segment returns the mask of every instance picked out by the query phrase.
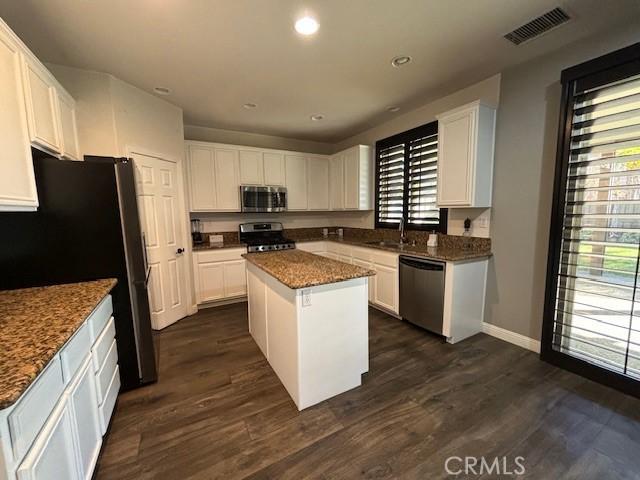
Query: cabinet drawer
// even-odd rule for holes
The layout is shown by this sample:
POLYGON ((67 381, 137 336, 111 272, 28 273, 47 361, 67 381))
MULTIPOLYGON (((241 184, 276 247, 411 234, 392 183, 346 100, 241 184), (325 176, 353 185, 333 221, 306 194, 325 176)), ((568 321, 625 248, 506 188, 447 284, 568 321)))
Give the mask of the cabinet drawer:
POLYGON ((346 245, 342 245, 335 242, 334 242, 329 241, 327 246, 327 250, 332 253, 335 253, 344 256, 351 256, 351 247, 346 245))
POLYGON ((352 247, 352 255, 354 259, 360 260, 366 262, 370 262, 371 260, 373 251, 370 249, 361 248, 357 247, 352 247))
POLYGON ((22 396, 11 413, 8 417, 9 426, 11 434, 14 456, 16 463, 22 458, 29 448, 62 394, 64 387, 62 369, 59 357, 56 355, 40 374, 37 379, 22 396))
POLYGON ((68 384, 74 376, 80 366, 90 352, 91 342, 88 324, 85 322, 75 333, 69 341, 65 344, 60 353, 64 382, 68 384))
POLYGON ((241 254, 247 253, 245 248, 230 248, 228 249, 223 249, 214 251, 196 252, 195 256, 197 263, 206 263, 242 259, 241 254))
POLYGON ((106 325, 113 313, 112 297, 109 294, 95 309, 89 317, 88 321, 91 337, 91 342, 94 343, 106 325))
POLYGON ((110 349, 112 341, 115 337, 115 326, 113 317, 111 317, 108 323, 96 341, 92 348, 92 357, 95 372, 98 372, 104 361, 110 349))
POLYGON ((379 252, 381 251, 372 251, 371 256, 371 261, 376 264, 396 268, 397 270, 398 264, 398 259, 399 255, 398 254, 379 252))
POLYGON ((101 431, 101 435, 105 435, 114 408, 120 386, 119 369, 117 365, 115 370, 108 386, 103 403, 99 406, 99 416, 101 431))
POLYGON ((103 363, 96 375, 97 379, 96 383, 96 387, 98 399, 98 405, 101 405, 104 401, 111 380, 114 372, 117 366, 117 362, 118 358, 117 353, 117 347, 116 340, 113 339, 111 346, 103 363))

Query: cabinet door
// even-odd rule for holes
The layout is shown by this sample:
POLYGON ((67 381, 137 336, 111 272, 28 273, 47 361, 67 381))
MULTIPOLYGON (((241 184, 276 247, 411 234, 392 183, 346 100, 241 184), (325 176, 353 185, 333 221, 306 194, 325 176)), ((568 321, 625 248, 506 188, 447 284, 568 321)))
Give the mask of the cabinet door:
POLYGON ((263 155, 264 181, 264 185, 275 186, 285 186, 285 163, 283 154, 270 152, 265 152, 263 155))
POLYGON ((438 171, 438 206, 462 206, 471 205, 471 182, 473 163, 473 153, 475 149, 473 138, 473 133, 475 129, 475 110, 465 110, 443 118, 439 122, 439 148, 438 171))
POLYGON ((237 260, 223 263, 224 297, 234 297, 246 295, 247 292, 246 287, 246 277, 245 260, 237 260))
POLYGON ((307 159, 308 177, 308 206, 309 210, 329 210, 329 163, 326 158, 318 157, 310 157, 307 159))
POLYGON ((225 295, 224 288, 224 276, 222 263, 202 263, 197 266, 198 270, 199 286, 198 284, 197 299, 198 303, 222 299, 225 295))
POLYGON ((17 479, 22 480, 58 480, 63 479, 78 480, 82 478, 79 466, 77 462, 77 452, 73 429, 73 418, 67 398, 64 394, 39 434, 29 452, 17 470, 17 479))
POLYGON ((95 388, 95 377, 90 357, 89 356, 81 369, 78 377, 71 389, 69 395, 69 402, 73 417, 79 455, 82 478, 90 480, 98 457, 102 440, 99 423, 97 398, 95 388))
POLYGON ((308 210, 307 174, 307 164, 306 160, 303 156, 291 155, 285 155, 285 173, 288 201, 288 210, 308 210))
POLYGON ((329 182, 330 188, 330 210, 340 210, 344 209, 344 161, 342 155, 335 155, 329 159, 330 171, 329 176, 330 178, 329 182))
POLYGON ((398 274, 397 269, 377 264, 374 264, 374 268, 377 274, 373 277, 375 280, 374 299, 374 303, 393 312, 398 313, 398 274))
POLYGON ((216 207, 215 182, 214 159, 212 148, 196 146, 189 146, 189 189, 191 211, 199 211, 214 210, 216 207))
POLYGON ((61 144, 57 121, 55 88, 49 72, 43 66, 32 59, 23 56, 24 60, 25 101, 27 108, 27 114, 31 141, 35 144, 57 153, 61 153, 61 144))
POLYGON ((243 185, 264 185, 263 170, 263 163, 262 152, 258 151, 243 151, 242 149, 239 153, 240 171, 240 183, 243 185))
MULTIPOLYGON (((375 276, 373 277, 368 277, 368 298, 369 302, 374 302, 374 288, 375 284, 374 282, 375 276)), ((353 258, 353 264, 367 269, 373 269, 372 263, 353 258)))
POLYGON ((346 151, 344 154, 344 186, 345 184, 344 197, 345 209, 355 210, 360 208, 360 193, 359 154, 359 149, 356 147, 346 151))
POLYGON ((20 52, 18 47, 0 27, 0 90, 1 94, 0 107, 0 137, 2 165, 2 175, 0 175, 0 210, 13 210, 28 209, 33 210, 37 207, 38 203, 30 146, 30 140, 24 102, 24 92, 22 81, 20 52))
POLYGON ((216 210, 236 211, 240 211, 239 168, 238 152, 236 150, 215 148, 215 181, 216 203, 216 210))
POLYGON ((71 97, 64 92, 58 91, 57 95, 59 114, 59 127, 61 135, 61 139, 62 153, 64 157, 73 160, 80 160, 80 155, 77 136, 76 111, 75 102, 71 97))

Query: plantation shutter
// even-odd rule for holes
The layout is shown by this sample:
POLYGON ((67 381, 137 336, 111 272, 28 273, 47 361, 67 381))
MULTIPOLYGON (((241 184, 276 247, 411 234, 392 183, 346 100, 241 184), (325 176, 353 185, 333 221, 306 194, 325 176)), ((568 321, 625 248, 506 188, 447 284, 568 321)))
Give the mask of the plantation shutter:
POLYGON ((437 180, 438 143, 437 121, 422 126, 380 141, 376 143, 376 227, 396 228, 403 219, 407 228, 433 230, 446 233, 446 209, 440 210, 436 205, 437 180))
POLYGON ((555 350, 625 376, 640 379, 640 296, 638 292, 638 276, 640 233, 640 75, 597 86, 576 83, 570 102, 570 140, 568 144, 568 166, 565 191, 560 259, 557 271, 557 287, 551 348, 555 350))
POLYGON ((408 213, 408 226, 439 226, 440 211, 436 204, 437 184, 438 138, 437 133, 425 135, 409 142, 408 187, 408 199, 407 203, 408 213))

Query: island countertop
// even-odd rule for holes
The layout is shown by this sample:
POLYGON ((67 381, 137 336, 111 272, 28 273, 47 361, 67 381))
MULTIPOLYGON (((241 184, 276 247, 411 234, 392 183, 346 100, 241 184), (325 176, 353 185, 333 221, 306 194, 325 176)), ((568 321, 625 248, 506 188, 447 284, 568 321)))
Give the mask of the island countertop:
POLYGON ((249 253, 242 255, 246 260, 260 268, 291 289, 298 289, 327 284, 335 283, 357 278, 367 277, 375 275, 375 271, 324 257, 300 250, 295 249, 275 252, 249 253))
POLYGON ((6 408, 14 403, 35 379, 47 364, 76 331, 95 308, 109 293, 118 281, 114 279, 104 279, 95 281, 0 291, 0 409, 6 408))

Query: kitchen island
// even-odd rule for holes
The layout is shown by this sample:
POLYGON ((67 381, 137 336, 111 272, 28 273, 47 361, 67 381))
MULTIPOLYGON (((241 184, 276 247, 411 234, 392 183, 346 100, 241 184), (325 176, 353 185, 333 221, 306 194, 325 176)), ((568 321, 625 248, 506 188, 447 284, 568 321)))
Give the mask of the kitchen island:
POLYGON ((361 375, 368 371, 368 277, 376 274, 372 270, 348 264, 298 250, 289 250, 280 252, 252 253, 243 255, 247 261, 247 283, 249 311, 249 331, 297 406, 301 410, 361 385, 361 375))

